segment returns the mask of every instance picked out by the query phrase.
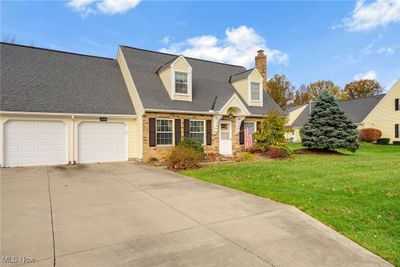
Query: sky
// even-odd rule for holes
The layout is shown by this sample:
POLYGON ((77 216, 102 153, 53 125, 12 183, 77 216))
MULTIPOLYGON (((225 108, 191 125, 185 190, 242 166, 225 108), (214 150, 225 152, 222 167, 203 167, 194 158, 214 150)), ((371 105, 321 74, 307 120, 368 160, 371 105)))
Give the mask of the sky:
POLYGON ((15 38, 17 43, 53 49, 115 58, 118 45, 123 45, 240 65, 250 68, 254 67, 254 57, 258 49, 264 49, 268 57, 268 79, 276 74, 285 74, 295 87, 319 80, 331 80, 342 87, 350 81, 364 78, 377 79, 387 91, 400 76, 400 0, 348 1, 185 1, 96 0, 36 1, 10 0, 1 2, 1 38, 3 42, 15 38))

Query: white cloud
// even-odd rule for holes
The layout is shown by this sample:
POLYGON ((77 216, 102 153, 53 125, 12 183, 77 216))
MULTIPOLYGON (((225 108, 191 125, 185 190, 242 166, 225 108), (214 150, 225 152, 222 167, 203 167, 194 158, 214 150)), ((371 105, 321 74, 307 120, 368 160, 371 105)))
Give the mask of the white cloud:
POLYGON ((377 73, 375 71, 371 70, 369 71, 368 71, 364 73, 359 73, 355 75, 354 74, 353 80, 358 80, 367 79, 376 80, 377 78, 377 73))
POLYGON ((68 6, 75 11, 80 12, 84 17, 92 13, 96 13, 96 11, 100 11, 101 13, 108 14, 112 14, 123 13, 129 10, 135 8, 139 4, 141 0, 68 0, 68 6))
POLYGON ((267 55, 268 59, 268 62, 279 64, 288 64, 289 60, 288 54, 275 49, 267 47, 265 39, 257 33, 253 28, 242 25, 242 26, 235 28, 230 28, 226 29, 224 38, 219 39, 213 35, 205 35, 192 37, 180 42, 171 43, 168 47, 159 50, 162 52, 177 54, 181 54, 192 57, 228 63, 250 67, 253 65, 255 55, 258 50, 263 49, 267 55))
POLYGON ((168 36, 163 37, 160 41, 165 44, 169 44, 174 38, 170 36, 166 35, 168 36))
POLYGON ((383 54, 390 55, 394 54, 395 50, 393 48, 389 47, 381 47, 378 51, 379 54, 383 54))
POLYGON ((339 25, 339 27, 343 27, 350 31, 363 31, 372 29, 381 26, 385 26, 393 22, 400 22, 400 0, 377 0, 370 2, 366 2, 363 0, 358 0, 354 9, 350 17, 345 18, 342 25, 339 25))

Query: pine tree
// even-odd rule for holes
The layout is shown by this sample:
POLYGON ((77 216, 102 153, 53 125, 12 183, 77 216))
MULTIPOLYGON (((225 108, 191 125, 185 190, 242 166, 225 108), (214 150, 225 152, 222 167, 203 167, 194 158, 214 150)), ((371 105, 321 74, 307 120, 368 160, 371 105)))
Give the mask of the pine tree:
POLYGON ((319 97, 316 102, 312 103, 312 110, 309 122, 305 124, 301 131, 301 135, 303 146, 312 149, 317 149, 334 151, 339 148, 343 148, 355 153, 359 146, 358 141, 358 135, 357 126, 350 121, 339 108, 334 97, 325 91, 319 97))

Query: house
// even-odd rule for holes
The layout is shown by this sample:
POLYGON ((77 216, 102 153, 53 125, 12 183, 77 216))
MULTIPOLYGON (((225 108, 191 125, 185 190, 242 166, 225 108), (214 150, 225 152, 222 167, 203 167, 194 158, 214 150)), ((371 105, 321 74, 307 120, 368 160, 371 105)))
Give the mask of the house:
POLYGON ((1 43, 1 100, 0 104, 1 120, 1 166, 22 166, 121 161, 132 159, 147 160, 151 158, 162 159, 168 151, 184 138, 192 138, 202 143, 208 152, 232 155, 244 144, 243 127, 255 128, 269 110, 275 109, 283 115, 282 111, 265 90, 266 72, 266 57, 261 49, 255 57, 255 68, 248 70, 244 67, 123 46, 119 47, 116 59, 99 57, 12 44, 1 43))
MULTIPOLYGON (((392 141, 400 141, 400 106, 399 102, 400 96, 400 80, 398 80, 386 94, 342 101, 338 102, 339 107, 351 121, 357 125, 358 129, 367 128, 376 128, 382 131, 382 137, 388 138, 392 141)), ((312 110, 313 102, 308 104, 292 107, 288 112, 288 125, 290 128, 290 132, 286 134, 286 138, 290 141, 295 142, 301 142, 300 130, 309 119, 312 110)))

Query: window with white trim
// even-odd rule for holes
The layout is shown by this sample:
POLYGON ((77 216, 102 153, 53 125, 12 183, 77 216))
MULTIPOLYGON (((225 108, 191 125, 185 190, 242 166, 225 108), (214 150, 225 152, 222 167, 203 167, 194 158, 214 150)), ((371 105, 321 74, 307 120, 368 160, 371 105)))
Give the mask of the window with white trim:
POLYGON ((256 101, 260 101, 260 83, 251 82, 250 84, 250 88, 251 100, 256 101))
POLYGON ((201 120, 190 120, 189 129, 189 137, 190 139, 195 140, 201 143, 202 144, 204 144, 205 134, 205 122, 201 120))
POLYGON ((175 72, 175 93, 182 94, 188 94, 188 73, 180 72, 175 72))
POLYGON ((156 144, 159 145, 172 145, 173 143, 173 120, 171 119, 157 119, 156 122, 156 144))

